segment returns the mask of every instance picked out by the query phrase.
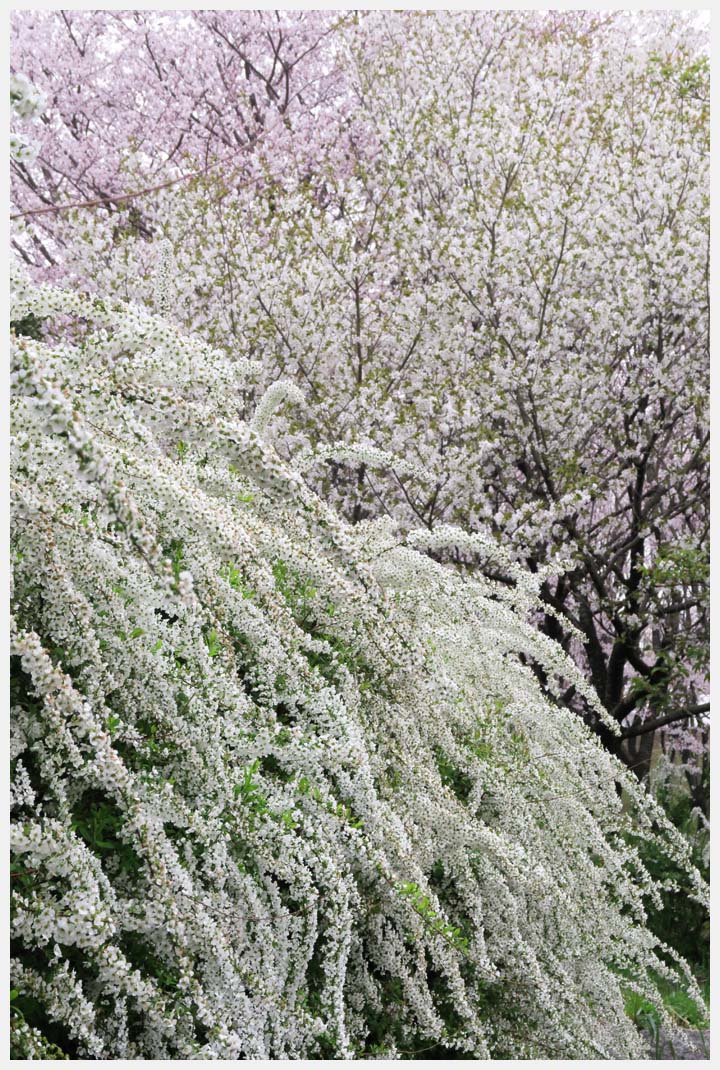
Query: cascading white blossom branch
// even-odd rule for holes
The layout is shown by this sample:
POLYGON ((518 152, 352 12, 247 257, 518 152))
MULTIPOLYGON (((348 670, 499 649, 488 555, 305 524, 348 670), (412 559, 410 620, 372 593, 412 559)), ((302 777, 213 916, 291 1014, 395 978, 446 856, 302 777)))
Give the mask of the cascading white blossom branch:
MULTIPOLYGON (((623 989, 635 989, 663 1009, 654 978, 679 974, 700 1003, 689 969, 646 930, 645 904, 661 892, 637 857, 637 836, 651 839, 675 862, 689 896, 707 897, 684 843, 642 788, 553 695, 570 682, 602 708, 565 652, 530 624, 538 601, 533 584, 467 577, 427 556, 433 533, 404 538, 389 520, 351 526, 309 489, 300 470, 282 459, 262 433, 280 400, 300 400, 296 387, 271 386, 250 426, 236 417, 238 378, 251 372, 138 307, 29 283, 19 271, 13 276, 12 320, 40 325, 34 336, 12 331, 12 986, 42 1009, 48 1032, 19 1013, 13 1017, 13 1044, 25 1057, 200 1058, 402 1057, 428 1047, 456 1057, 641 1057, 644 1044, 623 1009, 623 989), (542 666, 549 684, 542 689, 528 662, 542 666)), ((473 535, 468 551, 502 550, 473 535)), ((434 537, 457 544, 463 533, 451 528, 434 537)))

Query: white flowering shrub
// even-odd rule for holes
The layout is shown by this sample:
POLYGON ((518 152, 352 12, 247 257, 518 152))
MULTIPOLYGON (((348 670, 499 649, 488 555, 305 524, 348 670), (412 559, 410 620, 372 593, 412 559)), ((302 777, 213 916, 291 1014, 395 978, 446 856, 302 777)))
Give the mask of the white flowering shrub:
MULTIPOLYGON (((12 964, 14 1053, 19 1057, 190 1058, 404 1057, 422 1049, 440 1057, 639 1057, 644 1047, 623 1008, 623 992, 631 988, 660 1005, 656 980, 679 971, 700 1001, 687 970, 645 928, 645 907, 661 894, 638 858, 637 837, 651 839, 675 862, 689 894, 702 901, 707 893, 683 845, 643 790, 579 719, 552 699, 570 682, 605 714, 562 649, 531 626, 537 583, 464 577, 425 552, 464 540, 458 528, 402 539, 389 518, 349 525, 308 489, 301 470, 280 459, 269 439, 274 411, 301 398, 291 383, 274 386, 250 424, 238 418, 242 395, 260 369, 181 336, 168 322, 140 308, 31 284, 18 273, 13 278, 12 331, 12 964), (529 659, 543 667, 549 684, 542 690, 529 659)), ((476 534, 464 549, 491 554, 494 542, 476 534)))

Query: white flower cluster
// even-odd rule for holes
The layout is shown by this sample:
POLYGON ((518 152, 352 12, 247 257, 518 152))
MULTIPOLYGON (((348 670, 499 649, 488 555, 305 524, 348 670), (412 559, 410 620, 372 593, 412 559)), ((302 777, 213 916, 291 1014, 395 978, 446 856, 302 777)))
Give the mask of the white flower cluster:
MULTIPOLYGON (((45 99, 42 93, 32 86, 26 77, 20 74, 10 74, 10 100, 11 110, 19 119, 26 120, 32 119, 38 116, 45 106, 45 99)), ((37 146, 22 133, 13 130, 10 134, 10 159, 21 164, 32 164, 37 156, 37 146)))
POLYGON ((172 243, 167 239, 163 239, 159 246, 155 270, 155 281, 154 306, 157 312, 162 315, 169 311, 171 302, 170 297, 171 279, 174 268, 174 256, 172 243))
POLYGON ((9 143, 10 159, 19 163, 30 164, 34 162, 37 156, 37 148, 19 133, 11 133, 9 143))
POLYGON ((27 119, 32 118, 40 114, 46 103, 43 94, 34 87, 23 74, 10 74, 10 100, 12 108, 20 118, 27 119))
POLYGON ((527 663, 532 658, 553 679, 588 688, 562 650, 532 628, 533 590, 483 578, 468 579, 420 550, 449 544, 503 553, 455 530, 401 542, 390 522, 345 524, 262 437, 272 410, 298 389, 278 382, 264 395, 251 427, 236 417, 237 366, 139 308, 30 284, 15 274, 12 317, 67 324, 72 344, 54 328, 43 343, 13 333, 12 464, 12 863, 14 1043, 30 1057, 52 1057, 53 1044, 20 1013, 29 999, 69 1056, 104 1059, 398 1057, 435 1045, 452 1057, 640 1057, 644 1045, 622 1008, 625 987, 661 1004, 652 976, 668 971, 668 955, 644 926, 646 898, 659 894, 633 847, 633 836, 653 837, 685 873, 690 895, 707 895, 684 847, 635 782, 577 718, 546 695, 527 663))

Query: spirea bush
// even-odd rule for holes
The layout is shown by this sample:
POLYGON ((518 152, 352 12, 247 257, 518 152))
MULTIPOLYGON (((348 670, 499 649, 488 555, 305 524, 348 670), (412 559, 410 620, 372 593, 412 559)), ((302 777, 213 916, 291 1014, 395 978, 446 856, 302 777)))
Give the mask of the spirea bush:
POLYGON ((570 682, 605 716, 588 686, 560 647, 530 625, 542 576, 520 572, 495 539, 447 527, 403 537, 388 518, 349 525, 307 487, 299 464, 282 461, 272 444, 272 415, 281 406, 308 404, 293 384, 274 384, 250 423, 237 415, 258 366, 183 336, 165 320, 135 306, 31 284, 16 272, 12 300, 12 968, 13 1046, 18 1057, 142 1058, 403 1057, 421 1051, 460 1057, 639 1057, 643 1045, 622 1007, 627 988, 660 1005, 655 981, 679 973, 700 1001, 686 968, 645 927, 646 908, 662 894, 638 857, 638 837, 652 841, 675 865, 689 894, 702 901, 706 892, 683 843, 635 780, 555 698, 570 682), (510 584, 463 576, 432 553, 453 544, 516 569, 510 584), (544 689, 530 663, 543 667, 544 689))

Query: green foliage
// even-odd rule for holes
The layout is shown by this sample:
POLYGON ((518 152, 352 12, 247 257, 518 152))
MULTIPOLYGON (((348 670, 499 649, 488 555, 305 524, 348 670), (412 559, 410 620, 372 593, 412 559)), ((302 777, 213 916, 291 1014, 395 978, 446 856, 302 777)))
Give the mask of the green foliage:
POLYGON ((311 605, 317 593, 317 589, 297 572, 293 570, 282 560, 277 560, 273 565, 273 573, 277 587, 297 618, 304 621, 310 611, 311 605))
POLYGON ((240 798, 254 813, 261 813, 266 811, 267 807, 266 799, 255 782, 254 778, 260 768, 260 760, 256 759, 244 770, 242 781, 235 786, 234 791, 235 798, 240 798))
POLYGON ((653 588, 683 587, 698 583, 707 584, 709 580, 709 553, 706 547, 695 547, 684 545, 662 544, 658 549, 656 557, 650 565, 640 566, 639 570, 653 588))
MULTIPOLYGON (((654 979, 662 999, 662 1006, 670 1015, 671 1019, 682 1028, 700 1031, 710 1028, 708 1014, 702 1014, 694 1001, 680 985, 671 983, 657 975, 654 979)), ((651 1056, 658 1059, 663 1057, 661 1045, 662 1040, 661 1017, 657 1006, 634 989, 624 989, 625 1011, 632 1022, 640 1029, 646 1032, 651 1040, 651 1056)), ((703 994, 709 1005, 709 980, 703 984, 703 994)), ((672 1041, 669 1041, 670 1046, 672 1050, 672 1041)))
POLYGON ((469 940, 460 927, 452 925, 444 920, 432 906, 429 898, 415 882, 403 882, 397 888, 398 892, 409 901, 413 909, 423 921, 428 932, 438 935, 461 951, 467 950, 469 946, 469 940))
MULTIPOLYGON (((678 865, 672 864, 652 842, 638 837, 637 846, 640 857, 650 874, 661 886, 662 910, 650 903, 647 907, 648 925, 652 932, 686 959, 702 981, 709 976, 709 912, 687 895, 686 878, 678 865)), ((676 779, 656 789, 656 795, 666 814, 690 845, 694 864, 705 879, 709 881, 709 831, 705 826, 687 787, 676 779)), ((709 803, 709 761, 706 757, 702 771, 701 789, 709 803)))
POLYGON ((214 628, 211 628, 206 631, 204 637, 208 650, 208 654, 212 659, 220 653, 222 645, 218 633, 214 628))
POLYGON ((230 585, 235 590, 240 591, 245 599, 252 600, 255 596, 256 592, 245 582, 242 570, 233 563, 229 561, 221 571, 221 575, 230 585))
POLYGON ((442 750, 438 749, 436 753, 438 769, 443 783, 450 788, 461 802, 467 802, 472 786, 472 779, 446 756, 442 750))
POLYGON ((22 1060, 32 1059, 67 1060, 74 1057, 66 1053, 61 1046, 47 1035, 52 1028, 39 1002, 31 997, 22 995, 16 990, 12 990, 10 996, 11 1003, 10 1014, 10 1048, 9 1055, 11 1059, 22 1060), (40 1026, 33 1024, 40 1021, 40 1026))
POLYGON ((22 336, 30 338, 34 340, 41 340, 42 336, 42 329, 43 321, 33 313, 30 313, 17 320, 11 321, 10 326, 11 330, 18 336, 22 336))
POLYGON ((120 837, 126 818, 115 802, 97 791, 88 790, 82 795, 73 808, 73 819, 71 827, 100 858, 109 862, 114 870, 130 875, 137 875, 143 866, 133 847, 120 837))
POLYGON ((710 62, 708 56, 701 56, 684 66, 682 56, 678 59, 671 56, 664 57, 658 54, 653 54, 649 61, 649 69, 657 84, 664 80, 674 83, 680 98, 694 97, 707 100, 709 92, 710 62))
POLYGON ((182 538, 173 538, 170 542, 167 551, 171 564, 173 573, 176 583, 179 581, 180 573, 186 568, 186 564, 184 556, 184 544, 182 538))
POLYGON ((178 971, 166 963, 158 954, 156 949, 139 933, 129 932, 124 935, 123 942, 123 950, 132 964, 139 970, 152 976, 157 982, 163 991, 173 993, 177 990, 179 975, 178 971))

